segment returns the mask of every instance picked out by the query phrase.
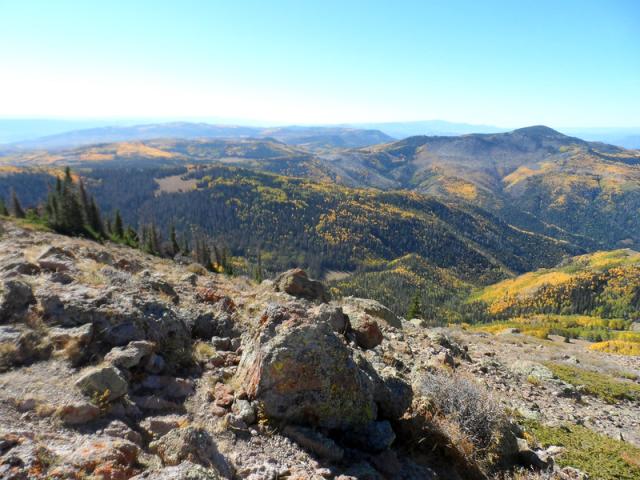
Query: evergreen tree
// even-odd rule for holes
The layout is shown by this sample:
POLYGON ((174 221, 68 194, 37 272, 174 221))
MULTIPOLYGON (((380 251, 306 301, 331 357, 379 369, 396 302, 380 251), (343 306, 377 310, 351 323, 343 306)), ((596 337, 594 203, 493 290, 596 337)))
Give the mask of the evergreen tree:
POLYGON ((406 318, 409 320, 413 318, 422 318, 423 314, 422 309, 420 298, 420 292, 416 291, 407 312, 406 318))
POLYGON ((170 245, 171 251, 171 256, 174 256, 180 252, 180 248, 177 240, 175 227, 173 223, 170 226, 170 234, 169 234, 171 246, 170 245))
POLYGON ((112 232, 114 236, 115 237, 120 240, 124 238, 124 231, 123 222, 119 210, 116 210, 115 217, 113 224, 112 232))
POLYGON ((89 204, 87 211, 88 220, 88 224, 92 231, 96 233, 100 237, 105 237, 104 225, 102 219, 101 214, 94 197, 90 197, 89 204))
POLYGON ((261 283, 263 280, 263 273, 261 255, 261 251, 259 248, 257 251, 257 263, 254 278, 257 283, 261 283))
POLYGON ((8 216, 9 214, 9 212, 5 204, 4 198, 0 197, 0 216, 8 216))
POLYGON ((11 195, 12 213, 14 217, 19 218, 24 218, 25 216, 25 212, 22 207, 19 200, 15 190, 12 190, 11 195))

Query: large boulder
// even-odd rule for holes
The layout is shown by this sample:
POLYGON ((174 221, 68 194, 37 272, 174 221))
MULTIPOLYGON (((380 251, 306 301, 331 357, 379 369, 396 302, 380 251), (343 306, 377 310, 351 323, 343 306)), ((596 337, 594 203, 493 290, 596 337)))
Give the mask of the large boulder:
POLYGON ((290 295, 301 298, 314 301, 327 302, 330 300, 330 296, 321 282, 309 278, 304 270, 298 268, 289 270, 280 274, 274 281, 274 289, 280 292, 284 292, 290 295))
POLYGON ((267 417, 285 422, 330 428, 346 429, 367 424, 376 417, 377 407, 374 401, 374 383, 356 364, 351 350, 329 324, 308 316, 303 308, 270 305, 259 319, 259 329, 244 350, 235 380, 247 393, 251 399, 258 399, 267 417))
POLYGON ((126 394, 128 390, 128 383, 124 377, 117 368, 111 365, 103 365, 86 369, 77 380, 75 384, 85 395, 92 397, 98 395, 105 395, 109 401, 115 400, 126 394))

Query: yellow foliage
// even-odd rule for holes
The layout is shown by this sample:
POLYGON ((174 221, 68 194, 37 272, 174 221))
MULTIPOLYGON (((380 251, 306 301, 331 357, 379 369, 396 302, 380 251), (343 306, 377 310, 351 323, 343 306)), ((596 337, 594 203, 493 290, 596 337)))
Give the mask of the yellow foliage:
POLYGON ((640 342, 636 342, 620 340, 611 340, 609 341, 605 341, 592 344, 589 348, 591 350, 622 355, 635 356, 640 356, 640 342))

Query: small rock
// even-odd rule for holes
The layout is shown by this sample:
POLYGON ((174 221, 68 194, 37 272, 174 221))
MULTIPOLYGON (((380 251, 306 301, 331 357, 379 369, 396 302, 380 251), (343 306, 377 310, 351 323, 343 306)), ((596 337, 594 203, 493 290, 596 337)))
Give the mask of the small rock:
POLYGON ((382 333, 376 320, 365 314, 356 316, 349 317, 352 329, 355 334, 356 343, 363 349, 372 349, 382 343, 383 337, 382 333))
POLYGON ((308 312, 312 315, 319 321, 328 323, 334 332, 341 333, 345 333, 348 329, 350 325, 348 319, 344 314, 342 308, 338 306, 323 303, 312 309, 308 312))
POLYGON ((85 346, 89 344, 93 336, 94 328, 92 323, 88 323, 77 327, 67 328, 53 327, 49 329, 48 334, 50 339, 57 348, 62 348, 71 342, 75 342, 80 346, 85 346))
POLYGON ((221 480, 217 470, 201 466, 188 461, 184 461, 178 465, 165 467, 158 470, 148 470, 131 478, 130 480, 221 480))
POLYGON ((254 406, 247 400, 243 400, 239 399, 234 402, 232 408, 232 412, 236 415, 242 419, 242 421, 248 425, 252 425, 256 420, 256 412, 254 406))
POLYGON ((174 429, 149 445, 149 449, 160 457, 165 466, 177 465, 186 460, 208 467, 215 467, 223 476, 231 477, 233 473, 231 467, 227 461, 217 449, 214 441, 210 435, 204 429, 193 427, 185 427, 187 428, 174 429))
POLYGON ((165 435, 170 431, 178 428, 188 423, 188 417, 181 415, 165 415, 163 416, 158 416, 148 417, 141 422, 140 425, 141 430, 147 434, 151 439, 156 440, 165 435))
POLYGON ((211 338, 211 342, 213 346, 216 350, 227 351, 231 350, 231 339, 228 337, 219 337, 215 336, 211 338))
POLYGON ((344 440, 349 444, 370 452, 380 452, 388 449, 395 440, 396 436, 389 422, 385 420, 383 421, 376 421, 369 423, 366 427, 347 431, 344 435, 344 440))
POLYGON ((89 422, 99 417, 101 412, 97 406, 87 402, 67 404, 62 406, 57 409, 55 415, 64 423, 68 425, 77 425, 89 422))
POLYGON ((120 438, 130 441, 138 446, 142 445, 142 437, 140 434, 129 427, 123 422, 119 420, 112 420, 109 424, 102 432, 102 433, 111 437, 120 438))
POLYGON ((106 362, 121 368, 128 369, 138 365, 143 357, 150 355, 154 347, 153 342, 143 341, 132 341, 125 347, 115 347, 109 352, 107 354, 104 359, 106 362))
POLYGON ((159 374, 164 370, 165 366, 165 361, 162 356, 155 353, 151 353, 145 363, 144 367, 146 371, 152 374, 159 374))
POLYGON ((128 389, 128 383, 117 368, 111 365, 103 365, 85 370, 75 384, 85 395, 90 396, 101 395, 108 393, 107 397, 110 402, 125 395, 128 389))

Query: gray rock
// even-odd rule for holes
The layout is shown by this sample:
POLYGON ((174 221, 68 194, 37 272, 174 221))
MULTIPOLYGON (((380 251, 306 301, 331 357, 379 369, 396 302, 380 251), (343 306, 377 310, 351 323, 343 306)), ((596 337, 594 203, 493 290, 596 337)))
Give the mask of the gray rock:
POLYGON ((114 420, 109 423, 109 425, 103 429, 102 433, 111 437, 120 438, 127 440, 139 446, 142 445, 142 436, 123 422, 119 420, 114 420))
POLYGON ((49 329, 48 334, 51 341, 59 348, 63 347, 71 342, 76 342, 81 345, 88 345, 93 337, 93 324, 89 323, 77 327, 67 328, 53 327, 49 329))
POLYGON ((226 477, 231 477, 233 473, 231 465, 218 450, 213 439, 206 430, 194 427, 188 427, 172 430, 158 440, 153 442, 149 445, 149 449, 160 457, 165 466, 177 465, 186 460, 208 467, 213 467, 222 475, 226 477))
POLYGON ((215 336, 211 338, 211 343, 213 347, 217 350, 223 351, 227 351, 231 350, 231 339, 228 337, 219 337, 215 336))
POLYGON ((516 360, 511 366, 511 370, 515 373, 519 374, 525 377, 531 376, 536 378, 540 380, 549 380, 553 379, 553 374, 550 369, 539 363, 526 360, 516 360))
POLYGON ((141 422, 140 425, 141 430, 148 435, 151 439, 156 440, 165 435, 172 430, 180 427, 180 426, 188 423, 188 417, 181 415, 166 415, 162 416, 156 416, 148 417, 141 422))
POLYGON ((245 424, 250 425, 254 424, 256 420, 256 410, 254 406, 247 400, 237 399, 232 406, 232 412, 240 418, 245 424))
POLYGON ((147 470, 140 474, 130 478, 130 480, 220 480, 221 478, 216 469, 207 468, 193 463, 189 461, 185 461, 177 465, 165 467, 158 470, 147 470))
POLYGON ((6 280, 0 289, 0 323, 17 320, 25 314, 30 306, 36 303, 31 286, 27 283, 20 280, 6 280))
POLYGON ((328 323, 334 332, 341 333, 345 333, 350 326, 348 318, 345 316, 341 307, 334 305, 325 304, 323 303, 310 310, 310 314, 314 316, 318 321, 328 323))
POLYGON ((146 341, 134 341, 129 343, 126 347, 114 347, 104 358, 105 362, 109 363, 118 367, 128 369, 136 366, 141 362, 142 358, 151 354, 155 346, 153 343, 146 341))
POLYGON ((27 261, 23 255, 13 255, 3 260, 0 264, 0 277, 8 278, 20 275, 36 275, 40 272, 40 268, 36 265, 27 261))
POLYGON ((92 367, 82 372, 75 384, 84 394, 91 397, 97 395, 102 395, 108 391, 107 400, 112 401, 121 397, 127 393, 128 387, 128 383, 118 369, 111 365, 100 365, 102 366, 92 367))
POLYGON ((64 249, 57 247, 50 247, 41 253, 37 260, 40 267, 44 270, 54 272, 65 272, 74 271, 75 267, 74 263, 75 257, 72 253, 64 249))
POLYGON ((329 302, 330 296, 322 283, 316 280, 309 279, 305 271, 298 268, 289 270, 280 274, 274 281, 274 287, 276 291, 283 292, 293 296, 310 300, 317 300, 323 302, 329 302))
POLYGON ((147 372, 154 374, 159 374, 164 370, 165 366, 165 361, 162 356, 155 353, 151 353, 151 354, 145 363, 144 367, 147 372))
POLYGON ((100 416, 100 409, 96 406, 88 402, 77 402, 64 405, 58 408, 55 415, 64 423, 68 425, 80 425, 94 420, 100 416))
POLYGON ((342 300, 343 311, 350 317, 363 313, 373 317, 381 325, 385 327, 391 327, 401 329, 402 325, 401 319, 385 306, 375 300, 352 297, 347 297, 342 300))
POLYGON ((320 457, 332 461, 340 461, 344 456, 344 450, 340 447, 332 440, 318 432, 311 429, 299 426, 289 425, 282 431, 284 435, 290 438, 303 448, 320 457))
POLYGON ((347 431, 344 436, 345 441, 351 445, 366 451, 373 452, 380 452, 388 449, 395 440, 396 436, 389 422, 385 421, 377 421, 369 423, 366 427, 347 431))

